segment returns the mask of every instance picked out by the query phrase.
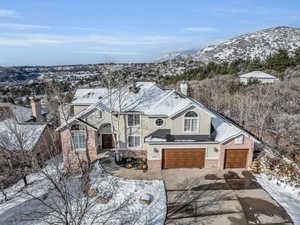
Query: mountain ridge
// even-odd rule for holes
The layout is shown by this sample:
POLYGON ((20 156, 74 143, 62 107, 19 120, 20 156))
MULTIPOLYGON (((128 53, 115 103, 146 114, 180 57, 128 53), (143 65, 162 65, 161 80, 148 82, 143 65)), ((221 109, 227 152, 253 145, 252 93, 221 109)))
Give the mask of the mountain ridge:
MULTIPOLYGON (((261 60, 265 60, 268 56, 274 54, 280 49, 286 49, 291 54, 298 48, 300 47, 300 28, 284 26, 279 26, 277 27, 270 28, 259 30, 254 32, 248 33, 234 37, 215 45, 209 45, 208 47, 201 49, 194 53, 186 57, 183 57, 182 60, 190 60, 197 61, 205 63, 214 62, 218 63, 227 62, 231 62, 240 59, 253 59, 257 58, 261 60)), ((165 61, 170 61, 173 59, 169 59, 165 61)))

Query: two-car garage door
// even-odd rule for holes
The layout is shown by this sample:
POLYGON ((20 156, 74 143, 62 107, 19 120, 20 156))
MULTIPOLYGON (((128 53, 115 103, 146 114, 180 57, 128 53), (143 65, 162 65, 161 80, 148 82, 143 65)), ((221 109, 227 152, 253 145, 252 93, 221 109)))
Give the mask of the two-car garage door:
POLYGON ((205 156, 205 149, 204 149, 198 148, 200 149, 164 149, 163 152, 163 167, 164 169, 171 168, 204 168, 205 156))

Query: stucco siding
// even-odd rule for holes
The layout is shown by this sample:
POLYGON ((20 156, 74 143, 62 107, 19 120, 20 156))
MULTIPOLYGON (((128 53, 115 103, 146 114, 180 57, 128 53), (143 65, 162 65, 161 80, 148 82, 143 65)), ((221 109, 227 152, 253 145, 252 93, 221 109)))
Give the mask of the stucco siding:
POLYGON ((190 134, 209 135, 211 130, 211 116, 204 111, 198 108, 195 107, 191 109, 186 111, 185 112, 180 114, 179 116, 172 119, 171 128, 171 134, 175 135, 190 134), (184 123, 185 113, 188 111, 193 111, 197 113, 198 115, 199 122, 198 126, 198 130, 194 132, 188 132, 188 133, 184 131, 184 123))
POLYGON ((89 105, 74 105, 73 108, 74 115, 76 115, 87 108, 88 108, 89 105))
POLYGON ((205 154, 205 158, 210 159, 219 159, 219 152, 220 154, 219 148, 219 144, 194 144, 190 143, 192 144, 176 144, 156 145, 146 145, 145 148, 147 151, 147 159, 150 160, 161 160, 162 158, 162 150, 165 149, 174 149, 195 148, 205 148, 206 150, 205 154))

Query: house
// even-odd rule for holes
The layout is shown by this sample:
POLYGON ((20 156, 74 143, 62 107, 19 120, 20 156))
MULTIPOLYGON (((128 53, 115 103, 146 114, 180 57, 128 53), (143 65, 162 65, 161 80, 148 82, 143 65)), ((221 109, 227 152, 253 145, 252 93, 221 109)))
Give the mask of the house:
POLYGON ((23 106, 10 103, 0 103, 0 121, 10 119, 14 119, 21 123, 26 122, 41 122, 46 121, 47 117, 47 112, 44 110, 42 108, 40 99, 38 98, 33 97, 31 100, 31 108, 23 106))
POLYGON ((28 161, 28 165, 37 166, 42 162, 58 152, 60 147, 55 135, 55 131, 52 126, 48 125, 46 121, 47 119, 47 113, 42 109, 39 98, 32 98, 31 103, 31 108, 9 103, 0 103, 0 171, 6 168, 17 167, 20 162, 26 160, 28 161))
POLYGON ((10 168, 15 168, 22 163, 23 165, 26 160, 26 165, 36 167, 43 161, 49 158, 56 149, 52 149, 53 143, 51 133, 51 129, 47 127, 47 124, 43 123, 18 123, 14 120, 5 120, 0 122, 0 170, 4 170, 5 167, 10 168))
MULTIPOLYGON (((77 89, 75 98, 71 105, 73 116, 66 121, 57 129, 60 133, 61 137, 65 169, 71 172, 77 169, 78 163, 88 157, 93 161, 97 159, 102 151, 106 149, 114 149, 116 145, 113 140, 117 139, 119 144, 117 154, 122 158, 132 157, 147 159, 148 169, 187 168, 248 168, 251 164, 254 147, 254 143, 258 141, 255 137, 218 113, 211 110, 195 100, 176 90, 163 88, 152 82, 138 82, 133 85, 124 86, 120 91, 112 89, 112 94, 108 95, 108 90, 102 88, 98 89, 77 89), (118 99, 121 95, 122 99, 118 99)), ((186 83, 182 87, 183 92, 187 93, 186 83)))
POLYGON ((274 76, 261 71, 254 71, 252 72, 240 75, 239 78, 241 83, 246 84, 251 80, 255 80, 259 81, 259 82, 264 84, 269 83, 274 83, 275 81, 279 81, 279 79, 278 78, 274 76))

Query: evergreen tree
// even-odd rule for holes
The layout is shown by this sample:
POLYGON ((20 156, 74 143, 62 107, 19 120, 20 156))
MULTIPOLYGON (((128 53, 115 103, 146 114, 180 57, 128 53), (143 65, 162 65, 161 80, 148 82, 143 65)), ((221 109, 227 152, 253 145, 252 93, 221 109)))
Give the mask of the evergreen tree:
POLYGON ((273 55, 274 56, 269 56, 266 61, 266 67, 269 69, 274 70, 279 72, 283 72, 288 66, 292 65, 292 61, 290 57, 289 56, 288 51, 284 49, 281 49, 277 51, 279 52, 273 55))
POLYGON ((261 62, 259 58, 257 58, 249 61, 251 62, 248 64, 247 71, 251 72, 252 71, 261 70, 262 68, 263 67, 261 62))
POLYGON ((300 65, 300 48, 298 48, 295 50, 294 63, 296 65, 300 65))

